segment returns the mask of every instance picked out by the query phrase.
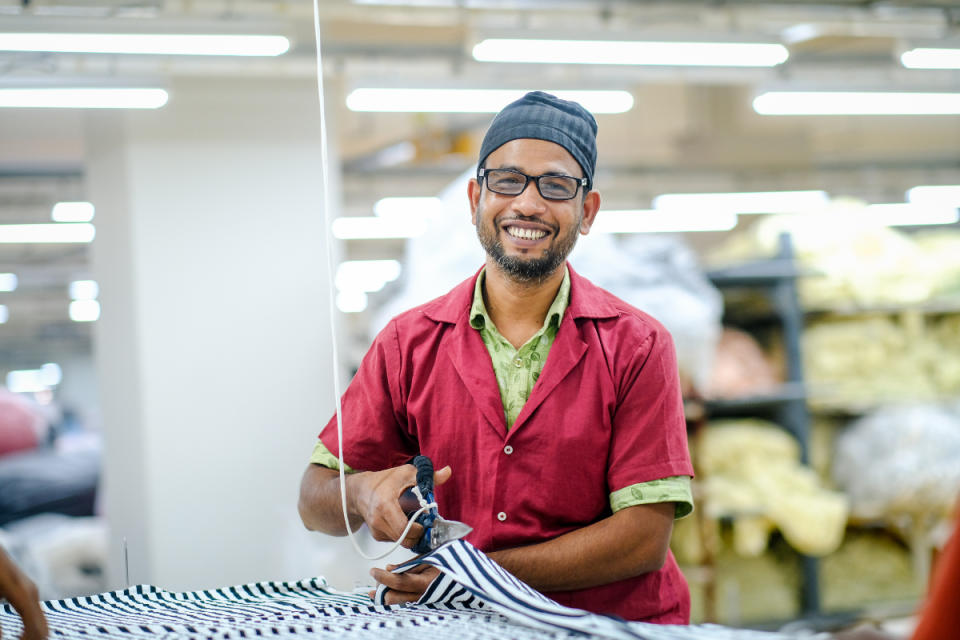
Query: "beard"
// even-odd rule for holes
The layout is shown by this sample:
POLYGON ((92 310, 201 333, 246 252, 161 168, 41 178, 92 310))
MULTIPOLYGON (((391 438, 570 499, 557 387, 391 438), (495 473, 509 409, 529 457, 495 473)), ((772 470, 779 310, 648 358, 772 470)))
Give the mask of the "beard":
MULTIPOLYGON (((498 236, 496 224, 492 221, 487 225, 483 224, 482 210, 478 209, 476 226, 478 238, 485 251, 496 263, 503 273, 516 282, 526 284, 541 280, 552 274, 562 265, 576 244, 582 213, 582 208, 576 223, 562 236, 556 237, 548 248, 537 257, 529 257, 521 255, 508 256, 498 236)), ((536 219, 516 215, 513 219, 521 221, 535 221, 536 219)))

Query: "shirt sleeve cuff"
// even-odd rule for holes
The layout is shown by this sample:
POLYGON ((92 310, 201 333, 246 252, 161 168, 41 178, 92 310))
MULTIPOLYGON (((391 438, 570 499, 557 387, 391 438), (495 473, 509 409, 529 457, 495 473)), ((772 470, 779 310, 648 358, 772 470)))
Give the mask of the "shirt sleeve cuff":
POLYGON ((691 487, 691 478, 687 476, 674 476, 665 478, 631 485, 610 493, 610 506, 614 513, 624 508, 644 504, 675 502, 675 519, 680 519, 693 512, 693 501, 691 487))
MULTIPOLYGON (((335 470, 339 470, 339 461, 338 457, 329 451, 322 441, 318 438, 317 442, 310 457, 309 462, 335 470)), ((345 473, 354 473, 354 470, 344 462, 344 469, 345 473)))

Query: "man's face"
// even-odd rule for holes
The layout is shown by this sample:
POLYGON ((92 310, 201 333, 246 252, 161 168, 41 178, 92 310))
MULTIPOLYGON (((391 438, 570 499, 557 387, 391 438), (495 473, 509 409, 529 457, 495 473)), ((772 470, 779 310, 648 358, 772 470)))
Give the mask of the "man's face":
MULTIPOLYGON (((560 201, 543 199, 532 180, 521 194, 514 196, 500 195, 472 181, 470 191, 472 217, 480 242, 489 256, 508 277, 522 283, 534 282, 552 274, 562 265, 575 245, 578 233, 587 234, 599 207, 599 197, 594 191, 584 194, 582 188, 574 199, 560 201)), ((516 139, 505 144, 489 154, 484 165, 486 169, 510 169, 534 176, 549 174, 583 177, 582 169, 566 149, 552 142, 533 139, 516 139)))

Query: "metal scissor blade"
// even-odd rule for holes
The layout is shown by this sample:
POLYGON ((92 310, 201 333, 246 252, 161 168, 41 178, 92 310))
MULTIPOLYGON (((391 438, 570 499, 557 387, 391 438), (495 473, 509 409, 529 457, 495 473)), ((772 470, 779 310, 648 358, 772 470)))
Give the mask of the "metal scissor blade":
POLYGON ((441 517, 437 516, 433 524, 430 540, 430 545, 431 549, 435 549, 447 542, 465 537, 474 530, 470 526, 458 521, 444 519, 441 517))

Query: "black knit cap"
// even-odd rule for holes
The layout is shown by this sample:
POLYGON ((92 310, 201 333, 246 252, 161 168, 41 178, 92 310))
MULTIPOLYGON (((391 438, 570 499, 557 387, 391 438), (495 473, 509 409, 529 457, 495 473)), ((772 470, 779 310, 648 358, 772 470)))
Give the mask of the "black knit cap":
POLYGON ((545 92, 533 91, 504 107, 495 117, 485 135, 480 150, 478 169, 482 167, 490 153, 511 140, 525 138, 539 139, 556 143, 566 149, 580 165, 588 183, 587 189, 592 188, 597 154, 596 144, 597 126, 595 118, 577 102, 563 100, 545 92))

